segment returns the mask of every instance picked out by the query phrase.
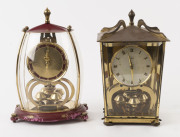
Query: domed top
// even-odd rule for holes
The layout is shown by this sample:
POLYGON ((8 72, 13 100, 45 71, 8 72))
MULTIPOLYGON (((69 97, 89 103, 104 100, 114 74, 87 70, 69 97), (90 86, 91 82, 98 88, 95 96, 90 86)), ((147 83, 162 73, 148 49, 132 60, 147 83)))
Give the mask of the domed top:
POLYGON ((98 35, 98 42, 105 42, 109 43, 118 42, 162 42, 169 41, 169 39, 156 27, 149 27, 141 18, 138 22, 137 26, 134 26, 134 22, 133 21, 135 14, 133 11, 132 9, 129 13, 130 22, 128 27, 123 20, 120 20, 115 26, 108 28, 107 27, 103 28, 99 34, 98 35), (144 28, 141 27, 144 26, 144 28))
POLYGON ((51 14, 50 10, 48 8, 44 11, 45 19, 45 24, 42 24, 31 29, 26 32, 35 33, 55 33, 66 32, 68 31, 67 28, 57 25, 53 24, 51 24, 49 18, 50 18, 50 14, 51 14))

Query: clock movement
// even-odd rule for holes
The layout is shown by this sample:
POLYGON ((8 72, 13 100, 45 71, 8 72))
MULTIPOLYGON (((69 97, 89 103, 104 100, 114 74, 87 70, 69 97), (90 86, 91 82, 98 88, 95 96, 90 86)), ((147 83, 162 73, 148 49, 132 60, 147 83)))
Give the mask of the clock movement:
POLYGON ((11 116, 11 120, 15 122, 18 120, 21 120, 37 122, 53 122, 76 119, 80 119, 85 120, 88 118, 86 110, 88 109, 87 104, 79 104, 80 86, 80 69, 78 55, 75 43, 73 39, 72 29, 71 26, 66 28, 61 26, 55 25, 50 23, 49 17, 51 12, 47 8, 44 13, 45 15, 45 24, 40 25, 31 29, 26 26, 23 30, 24 34, 21 42, 17 59, 16 76, 17 88, 20 101, 20 105, 17 105, 15 111, 11 116))
POLYGON ((104 27, 98 35, 98 42, 100 42, 101 55, 102 67, 103 85, 104 91, 104 124, 109 125, 116 123, 144 123, 155 125, 160 125, 159 112, 160 98, 162 78, 163 66, 165 49, 165 45, 166 41, 169 41, 163 33, 156 27, 151 27, 147 26, 143 19, 139 20, 137 26, 134 25, 134 20, 135 13, 131 10, 129 14, 130 22, 128 27, 122 19, 113 27, 110 28, 104 27))

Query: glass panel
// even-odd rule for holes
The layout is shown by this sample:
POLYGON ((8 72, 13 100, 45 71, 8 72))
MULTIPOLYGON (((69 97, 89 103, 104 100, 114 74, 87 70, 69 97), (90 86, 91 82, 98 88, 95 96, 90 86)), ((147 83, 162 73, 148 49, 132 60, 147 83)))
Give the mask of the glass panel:
POLYGON ((124 116, 128 117, 141 116, 154 117, 158 116, 158 109, 161 84, 162 67, 164 58, 164 51, 165 45, 158 46, 163 43, 148 43, 142 42, 140 43, 113 43, 104 44, 102 48, 103 64, 104 86, 105 92, 106 112, 107 116, 124 116))
POLYGON ((64 111, 75 108, 77 86, 77 70, 76 59, 70 37, 69 37, 68 33, 59 33, 58 34, 52 33, 43 33, 45 34, 33 33, 27 34, 27 36, 23 43, 19 60, 18 75, 19 89, 24 108, 28 111, 42 112, 55 111, 64 111))

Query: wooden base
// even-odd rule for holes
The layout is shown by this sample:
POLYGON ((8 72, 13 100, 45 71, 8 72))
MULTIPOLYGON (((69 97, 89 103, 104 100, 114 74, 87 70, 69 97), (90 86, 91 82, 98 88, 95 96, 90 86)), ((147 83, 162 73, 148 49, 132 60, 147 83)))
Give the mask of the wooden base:
POLYGON ((86 104, 81 104, 79 107, 72 110, 67 111, 63 112, 58 112, 40 113, 30 112, 22 110, 21 109, 19 105, 16 106, 15 111, 11 116, 11 120, 14 122, 18 121, 19 120, 34 122, 56 122, 69 120, 78 119, 86 121, 88 118, 87 112, 86 111, 88 108, 86 104))

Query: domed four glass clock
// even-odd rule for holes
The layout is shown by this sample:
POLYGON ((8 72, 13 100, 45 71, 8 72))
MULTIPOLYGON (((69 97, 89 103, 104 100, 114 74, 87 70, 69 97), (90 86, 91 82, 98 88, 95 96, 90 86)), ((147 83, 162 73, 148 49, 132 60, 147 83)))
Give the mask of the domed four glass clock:
POLYGON ((159 125, 159 111, 160 97, 162 78, 163 67, 165 48, 165 42, 169 41, 163 33, 156 27, 151 27, 147 26, 143 20, 139 20, 137 26, 135 26, 133 21, 135 14, 131 9, 129 14, 130 20, 129 26, 126 26, 125 22, 121 19, 114 27, 108 28, 103 28, 98 35, 98 42, 100 42, 101 53, 102 67, 103 82, 104 90, 104 102, 105 106, 104 111, 104 124, 109 125, 115 123, 146 123, 155 125, 159 125))
POLYGON ((86 120, 88 117, 86 112, 87 108, 86 104, 79 104, 80 84, 80 69, 77 51, 72 35, 72 31, 71 26, 67 28, 52 24, 51 24, 49 20, 50 12, 47 8, 44 13, 46 18, 45 24, 35 27, 29 30, 27 26, 23 29, 24 33, 20 47, 17 59, 17 66, 16 70, 17 76, 17 87, 20 101, 20 105, 17 105, 15 111, 12 115, 11 120, 15 122, 20 119, 20 120, 40 122, 52 122, 75 119, 79 119, 86 120))

